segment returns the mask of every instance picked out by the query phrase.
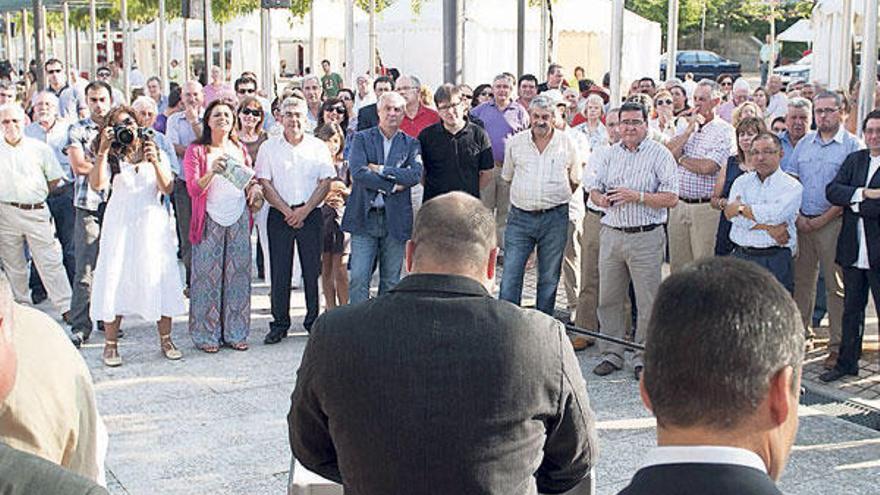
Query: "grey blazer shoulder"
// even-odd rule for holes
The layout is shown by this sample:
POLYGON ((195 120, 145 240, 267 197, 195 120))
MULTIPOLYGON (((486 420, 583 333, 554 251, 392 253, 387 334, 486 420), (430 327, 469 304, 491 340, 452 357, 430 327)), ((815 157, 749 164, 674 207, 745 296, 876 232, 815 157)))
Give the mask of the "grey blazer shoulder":
POLYGON ((0 494, 9 495, 108 495, 107 490, 91 481, 37 456, 14 449, 0 442, 0 494))

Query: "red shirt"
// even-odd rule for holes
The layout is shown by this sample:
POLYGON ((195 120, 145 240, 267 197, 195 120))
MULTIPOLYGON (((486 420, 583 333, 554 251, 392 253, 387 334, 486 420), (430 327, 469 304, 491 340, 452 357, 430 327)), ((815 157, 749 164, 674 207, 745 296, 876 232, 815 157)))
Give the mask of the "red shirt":
POLYGON ((440 122, 439 114, 435 111, 422 105, 420 105, 414 118, 410 118, 405 115, 399 129, 406 134, 417 139, 420 132, 427 127, 436 123, 440 122))

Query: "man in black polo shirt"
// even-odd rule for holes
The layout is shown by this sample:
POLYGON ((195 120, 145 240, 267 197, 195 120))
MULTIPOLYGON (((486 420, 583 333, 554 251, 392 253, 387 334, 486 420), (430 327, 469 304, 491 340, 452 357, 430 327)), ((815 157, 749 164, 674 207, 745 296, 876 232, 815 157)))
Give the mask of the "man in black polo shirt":
POLYGON ((465 110, 459 87, 449 84, 443 84, 436 91, 433 97, 442 121, 424 129, 418 137, 422 150, 422 157, 424 165, 424 201, 451 191, 462 191, 479 198, 479 190, 491 181, 494 164, 490 140, 483 128, 465 120, 465 110))

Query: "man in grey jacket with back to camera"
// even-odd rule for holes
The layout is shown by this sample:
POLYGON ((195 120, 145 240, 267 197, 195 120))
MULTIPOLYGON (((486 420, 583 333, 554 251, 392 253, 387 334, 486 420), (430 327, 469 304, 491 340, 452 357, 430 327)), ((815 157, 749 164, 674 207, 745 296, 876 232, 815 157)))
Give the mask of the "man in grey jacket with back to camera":
POLYGON ((346 493, 360 495, 472 493, 514 495, 589 490, 589 472, 596 462, 598 439, 584 379, 562 324, 546 314, 492 298, 497 252, 493 214, 476 198, 454 191, 425 202, 417 216, 413 234, 406 247, 407 276, 385 296, 325 313, 315 322, 301 363, 288 417, 290 442, 294 456, 308 469, 344 485, 346 493))

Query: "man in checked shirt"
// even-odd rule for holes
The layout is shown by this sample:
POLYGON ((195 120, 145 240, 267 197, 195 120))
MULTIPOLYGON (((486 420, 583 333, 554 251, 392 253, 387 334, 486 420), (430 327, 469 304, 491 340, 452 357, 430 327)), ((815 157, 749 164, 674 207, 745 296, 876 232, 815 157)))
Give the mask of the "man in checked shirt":
POLYGON ((678 163, 679 191, 679 200, 670 211, 668 231, 670 266, 672 272, 676 272, 689 262, 705 257, 713 256, 718 217, 710 202, 717 173, 731 154, 734 139, 734 131, 732 126, 717 116, 715 110, 720 101, 720 92, 716 83, 704 79, 697 86, 694 92, 695 112, 689 120, 687 128, 666 145, 678 163))
MULTIPOLYGON (((594 165, 596 175, 590 187, 590 199, 598 206, 606 210, 601 222, 599 257, 599 296, 598 317, 602 333, 621 339, 626 335, 630 315, 625 311, 628 289, 631 280, 635 290, 638 318, 635 341, 643 345, 654 299, 661 282, 661 268, 664 258, 666 240, 662 226, 667 220, 667 208, 673 207, 678 200, 679 180, 673 155, 662 145, 646 138, 648 130, 648 117, 646 109, 638 103, 626 102, 619 109, 619 125, 621 140, 599 156, 594 165)), ((607 375, 622 368, 624 363, 624 346, 600 341, 602 360, 592 371, 599 376, 607 375)), ((634 376, 639 380, 643 367, 642 352, 636 352, 634 359, 634 376)))

